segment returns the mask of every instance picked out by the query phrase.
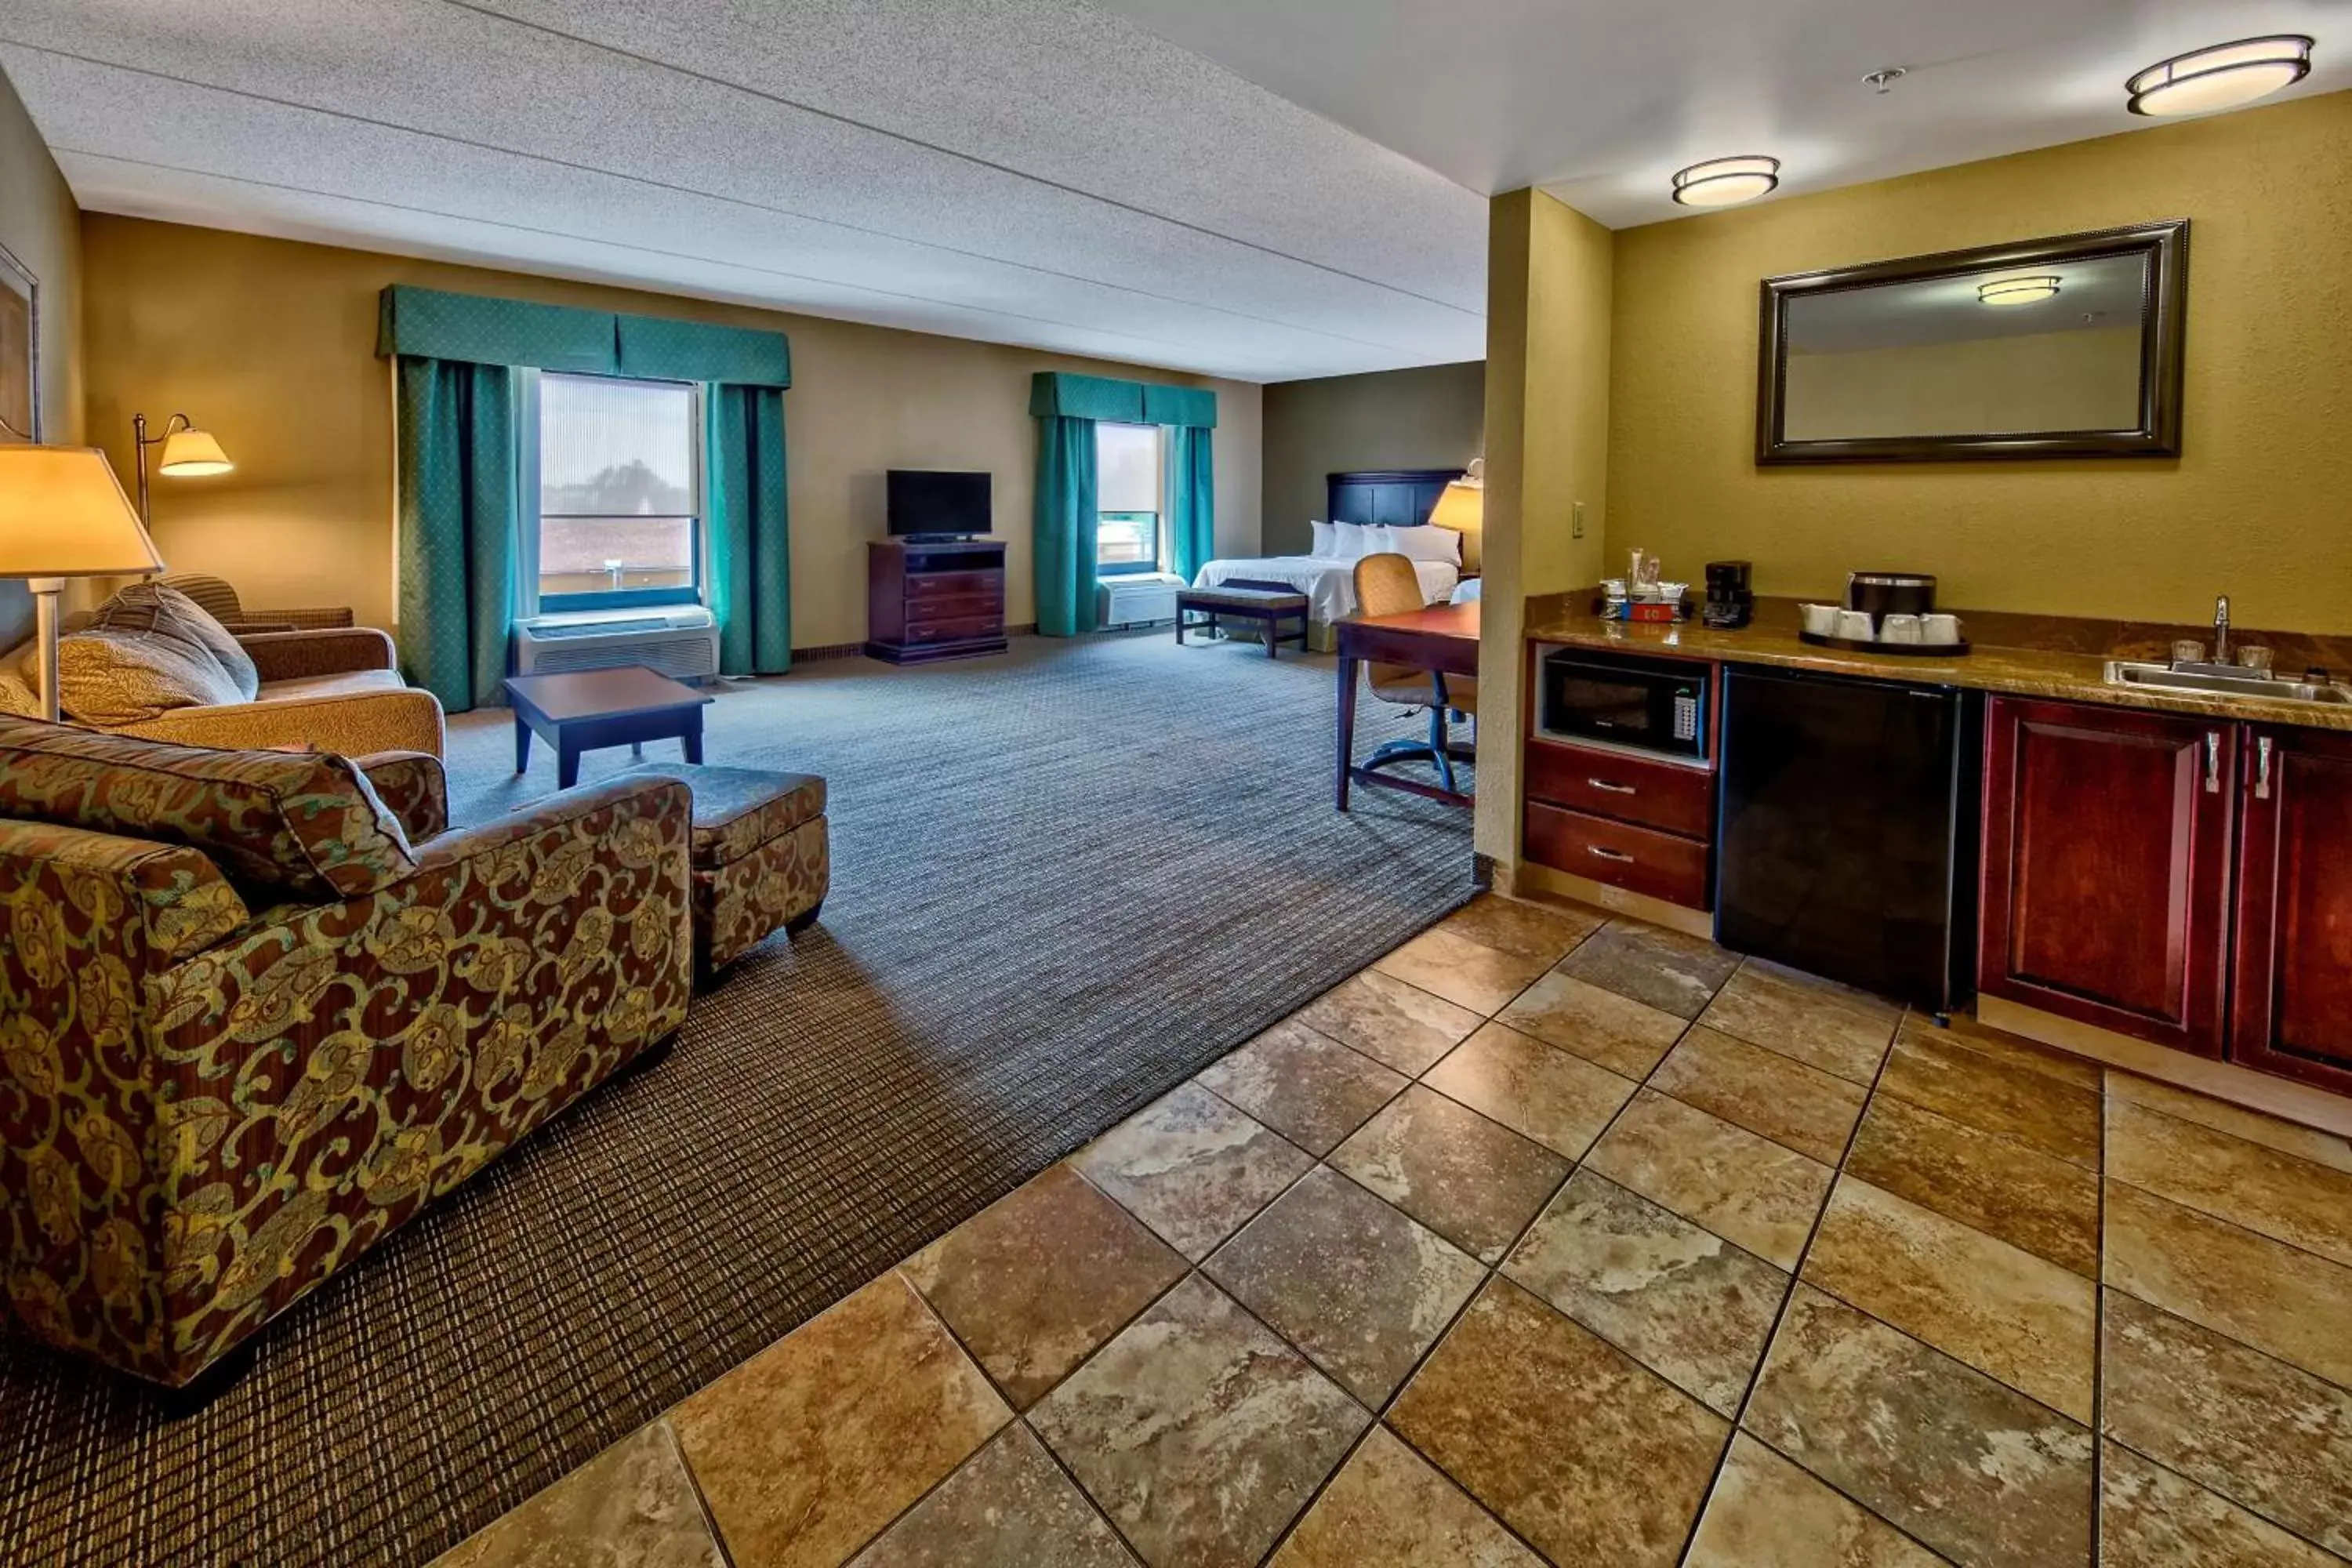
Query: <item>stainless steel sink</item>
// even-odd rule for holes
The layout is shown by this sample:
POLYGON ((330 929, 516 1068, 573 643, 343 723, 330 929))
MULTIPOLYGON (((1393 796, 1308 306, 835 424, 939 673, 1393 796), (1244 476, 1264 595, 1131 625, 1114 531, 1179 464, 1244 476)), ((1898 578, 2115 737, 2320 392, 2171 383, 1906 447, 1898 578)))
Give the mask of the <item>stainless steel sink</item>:
POLYGON ((2110 660, 2105 666, 2106 683, 2298 702, 2344 704, 2352 703, 2352 689, 2339 682, 2284 679, 2244 670, 2224 670, 2209 668, 2178 668, 2163 664, 2110 660))

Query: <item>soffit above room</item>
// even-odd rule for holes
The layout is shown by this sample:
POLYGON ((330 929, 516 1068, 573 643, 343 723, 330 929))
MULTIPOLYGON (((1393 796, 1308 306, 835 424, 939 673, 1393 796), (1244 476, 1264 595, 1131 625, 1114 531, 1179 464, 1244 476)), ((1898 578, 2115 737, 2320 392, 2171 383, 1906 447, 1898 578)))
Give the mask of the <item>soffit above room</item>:
POLYGON ((2292 97, 2352 87, 2352 4, 2337 0, 1460 0, 1382 5, 1374 23, 1356 0, 1100 0, 1109 8, 1475 190, 1493 193, 1536 184, 1613 228, 1689 215, 1668 195, 1673 172, 1705 159, 1759 153, 1783 159, 1781 195, 1802 193, 2161 124, 2126 112, 2123 83, 2134 71, 2186 50, 2263 33, 2301 32, 2319 39, 2312 73, 2292 97), (1883 96, 1862 79, 1887 66, 1907 70, 1883 96))
POLYGON ((1486 204, 1480 196, 1129 22, 1074 0, 16 0, 0 24, 0 58, 85 209, 643 286, 857 321, 1263 382, 1459 361, 1484 355, 1486 204))

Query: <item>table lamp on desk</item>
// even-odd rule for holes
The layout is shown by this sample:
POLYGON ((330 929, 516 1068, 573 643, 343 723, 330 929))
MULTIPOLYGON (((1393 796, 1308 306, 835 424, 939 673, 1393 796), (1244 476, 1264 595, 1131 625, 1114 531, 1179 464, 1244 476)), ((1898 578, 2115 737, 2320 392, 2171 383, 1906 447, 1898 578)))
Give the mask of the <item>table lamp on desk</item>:
POLYGON ((36 602, 40 700, 46 719, 59 719, 58 672, 58 598, 67 577, 145 574, 162 571, 163 564, 103 453, 97 448, 0 443, 0 577, 25 577, 36 602))

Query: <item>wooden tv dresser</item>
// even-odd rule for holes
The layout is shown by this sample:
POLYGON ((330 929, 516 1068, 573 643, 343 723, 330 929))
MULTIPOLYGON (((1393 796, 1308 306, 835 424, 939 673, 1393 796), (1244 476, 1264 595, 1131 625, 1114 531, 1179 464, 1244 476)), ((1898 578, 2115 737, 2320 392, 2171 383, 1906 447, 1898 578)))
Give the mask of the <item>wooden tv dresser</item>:
POLYGON ((1003 652, 1008 647, 1005 626, 1005 544, 998 540, 929 542, 898 539, 869 542, 867 656, 900 665, 1003 652))

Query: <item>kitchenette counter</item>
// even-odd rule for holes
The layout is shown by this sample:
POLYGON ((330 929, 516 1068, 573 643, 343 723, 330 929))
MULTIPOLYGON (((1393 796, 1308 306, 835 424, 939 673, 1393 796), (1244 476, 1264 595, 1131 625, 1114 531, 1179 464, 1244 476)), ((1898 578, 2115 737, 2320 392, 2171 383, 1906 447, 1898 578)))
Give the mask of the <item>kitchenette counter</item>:
MULTIPOLYGON (((1633 624, 1605 620, 1592 611, 1593 595, 1590 592, 1534 597, 1526 605, 1527 641, 1603 650, 1685 657, 1877 679, 1972 688, 2010 695, 2352 732, 2352 704, 2306 702, 2202 693, 2107 682, 2105 667, 2109 658, 2164 662, 2175 637, 2210 637, 2210 628, 1958 610, 1973 651, 1954 658, 1867 653, 1812 646, 1800 639, 1799 600, 1759 597, 1752 624, 1740 629, 1712 629, 1696 618, 1678 624, 1633 624)), ((2352 676, 2352 638, 2244 631, 2235 641, 2273 647, 2278 672, 2295 675, 2311 667, 2352 676)))

